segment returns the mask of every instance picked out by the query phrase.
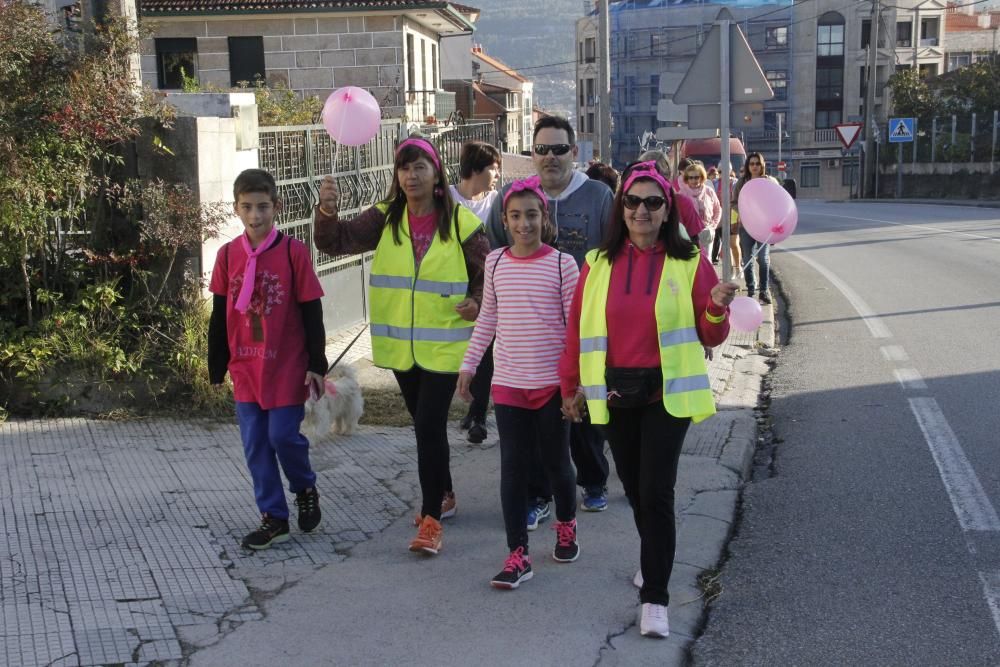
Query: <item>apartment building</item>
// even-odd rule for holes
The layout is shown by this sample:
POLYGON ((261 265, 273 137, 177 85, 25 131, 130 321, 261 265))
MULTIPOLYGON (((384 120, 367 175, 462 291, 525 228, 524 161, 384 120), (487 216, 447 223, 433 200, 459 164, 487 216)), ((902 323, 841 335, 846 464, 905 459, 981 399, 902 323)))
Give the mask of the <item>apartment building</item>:
MULTIPOLYGON (((713 3, 652 0, 630 0, 611 5, 611 59, 613 139, 613 160, 625 164, 635 156, 642 133, 666 125, 656 117, 656 106, 661 97, 659 79, 664 72, 685 73, 722 7, 726 7, 738 22, 774 92, 774 98, 764 103, 764 129, 741 134, 746 150, 760 150, 773 165, 781 157, 788 165, 787 174, 797 180, 800 198, 847 198, 858 176, 859 153, 845 154, 835 129, 836 124, 863 120, 868 50, 872 42, 872 3, 846 4, 838 0, 814 0, 810 2, 713 3)), ((889 114, 888 77, 899 69, 915 67, 928 77, 945 72, 944 19, 948 7, 939 0, 901 0, 881 8, 881 19, 874 45, 877 58, 874 115, 883 126, 889 114)), ((577 121, 583 140, 592 139, 596 121, 596 73, 601 51, 597 38, 596 16, 590 15, 577 21, 578 60, 577 67, 578 102, 577 121)))

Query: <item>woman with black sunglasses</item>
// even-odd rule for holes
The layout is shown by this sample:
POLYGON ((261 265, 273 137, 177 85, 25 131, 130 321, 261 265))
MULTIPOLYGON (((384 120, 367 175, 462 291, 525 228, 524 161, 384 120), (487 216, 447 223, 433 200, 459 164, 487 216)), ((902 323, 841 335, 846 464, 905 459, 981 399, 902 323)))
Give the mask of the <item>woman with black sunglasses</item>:
POLYGON ((588 410, 593 424, 603 424, 623 487, 633 511, 641 542, 641 568, 634 580, 640 591, 639 630, 643 636, 664 637, 668 636, 668 586, 675 551, 674 488, 681 449, 689 425, 715 414, 715 404, 707 373, 702 345, 715 347, 729 335, 728 308, 739 287, 734 283, 721 283, 709 261, 680 229, 677 196, 652 161, 630 166, 623 175, 623 185, 616 196, 604 243, 586 256, 567 325, 567 343, 559 365, 564 415, 575 422, 588 410))

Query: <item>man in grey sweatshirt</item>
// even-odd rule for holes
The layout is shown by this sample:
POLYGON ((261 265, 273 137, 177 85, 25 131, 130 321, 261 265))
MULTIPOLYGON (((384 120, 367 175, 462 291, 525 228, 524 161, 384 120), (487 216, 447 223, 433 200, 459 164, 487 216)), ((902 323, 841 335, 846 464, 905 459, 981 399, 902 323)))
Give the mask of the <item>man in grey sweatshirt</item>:
MULTIPOLYGON (((604 183, 591 179, 573 168, 578 155, 574 131, 565 118, 549 116, 541 118, 534 126, 532 160, 547 198, 550 215, 557 232, 555 244, 558 249, 573 256, 581 267, 588 251, 599 246, 611 213, 614 195, 604 183)), ((588 420, 579 424, 572 424, 570 438, 571 452, 577 471, 577 484, 584 489, 583 509, 587 511, 602 511, 607 508, 606 489, 609 467, 604 451, 604 436, 588 420)), ((529 530, 536 528, 539 521, 549 516, 548 499, 552 494, 537 455, 529 486, 529 530)), ((513 244, 503 226, 502 203, 506 187, 492 207, 486 225, 486 231, 493 249, 513 244)))

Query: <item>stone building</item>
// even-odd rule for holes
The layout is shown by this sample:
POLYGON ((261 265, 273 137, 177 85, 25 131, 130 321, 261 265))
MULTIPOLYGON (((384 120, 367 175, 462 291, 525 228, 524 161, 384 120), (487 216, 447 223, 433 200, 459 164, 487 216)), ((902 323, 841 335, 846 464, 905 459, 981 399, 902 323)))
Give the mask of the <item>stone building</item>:
POLYGON ((386 116, 403 116, 418 123, 438 114, 439 97, 447 106, 453 99, 440 88, 440 41, 445 37, 471 33, 477 9, 454 3, 425 0, 270 0, 140 0, 143 22, 153 29, 153 36, 143 40, 141 55, 143 81, 154 89, 182 89, 182 71, 204 87, 228 89, 259 78, 272 86, 281 84, 300 93, 324 98, 335 88, 351 85, 366 88, 379 100, 386 116))

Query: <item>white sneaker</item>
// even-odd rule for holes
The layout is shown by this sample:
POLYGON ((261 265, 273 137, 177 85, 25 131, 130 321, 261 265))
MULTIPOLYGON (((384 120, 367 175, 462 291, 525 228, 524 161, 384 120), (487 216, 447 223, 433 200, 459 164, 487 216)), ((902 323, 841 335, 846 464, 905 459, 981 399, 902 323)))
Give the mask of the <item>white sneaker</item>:
POLYGON ((644 603, 641 605, 640 624, 640 632, 642 636, 658 638, 665 638, 669 636, 669 627, 667 607, 665 606, 651 603, 644 603))
POLYGON ((640 590, 643 586, 644 582, 641 569, 639 569, 635 574, 632 581, 633 585, 640 590))

